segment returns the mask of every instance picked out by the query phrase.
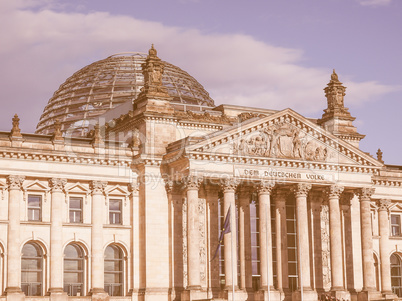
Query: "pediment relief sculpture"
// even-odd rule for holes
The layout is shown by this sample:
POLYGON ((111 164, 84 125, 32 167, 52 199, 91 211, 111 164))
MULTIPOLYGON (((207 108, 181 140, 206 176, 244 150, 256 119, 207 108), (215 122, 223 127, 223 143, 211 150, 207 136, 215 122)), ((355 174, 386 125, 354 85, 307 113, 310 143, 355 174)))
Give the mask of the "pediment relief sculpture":
POLYGON ((288 160, 295 160, 328 163, 355 165, 379 166, 378 161, 338 138, 334 137, 319 126, 310 122, 291 110, 287 109, 273 115, 253 121, 243 128, 233 127, 228 130, 224 130, 205 140, 189 147, 187 151, 191 152, 202 153, 206 155, 217 155, 247 157, 257 157, 288 160))
POLYGON ((260 156, 274 158, 282 158, 297 159, 315 161, 326 161, 329 157, 333 156, 333 152, 300 129, 287 123, 283 123, 281 124, 276 124, 260 130, 238 140, 233 142, 232 146, 233 154, 244 156, 260 156))

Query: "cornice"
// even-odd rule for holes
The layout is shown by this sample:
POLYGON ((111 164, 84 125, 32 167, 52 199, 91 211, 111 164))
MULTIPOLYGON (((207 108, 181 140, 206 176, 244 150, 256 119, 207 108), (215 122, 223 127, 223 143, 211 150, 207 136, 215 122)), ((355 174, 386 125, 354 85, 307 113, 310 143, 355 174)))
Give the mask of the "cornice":
POLYGON ((180 157, 185 156, 192 160, 196 160, 216 162, 221 162, 231 164, 242 164, 247 165, 268 166, 294 168, 311 169, 333 171, 360 173, 364 173, 373 175, 377 175, 379 173, 380 167, 342 164, 336 163, 331 163, 308 161, 302 161, 286 159, 255 157, 248 156, 244 157, 235 155, 215 154, 209 154, 201 152, 192 151, 188 151, 180 157))
POLYGON ((131 157, 126 157, 125 159, 107 158, 110 157, 106 154, 102 155, 96 154, 91 155, 87 153, 84 155, 78 154, 81 156, 73 155, 73 151, 68 154, 46 152, 40 153, 27 150, 6 150, 2 149, 4 150, 0 150, 0 158, 9 159, 13 159, 33 161, 42 161, 63 163, 86 164, 100 165, 111 166, 122 166, 129 167, 131 163, 131 157))
POLYGON ((389 179, 380 177, 376 177, 372 179, 372 183, 374 186, 393 187, 402 187, 402 178, 400 179, 389 179))

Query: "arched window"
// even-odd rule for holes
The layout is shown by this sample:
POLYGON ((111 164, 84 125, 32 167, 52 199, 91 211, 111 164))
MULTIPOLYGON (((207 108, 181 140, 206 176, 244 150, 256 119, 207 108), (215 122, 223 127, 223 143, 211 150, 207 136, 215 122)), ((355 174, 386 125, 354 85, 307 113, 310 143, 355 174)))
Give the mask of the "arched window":
POLYGON ((402 297, 402 288, 401 261, 398 255, 394 254, 392 254, 390 258, 391 268, 391 280, 392 290, 398 297, 402 297))
POLYGON ((104 271, 104 288, 107 293, 111 296, 123 296, 123 270, 124 266, 123 261, 123 253, 119 247, 111 245, 106 248, 105 252, 104 271))
POLYGON ((65 248, 64 255, 64 291, 70 296, 80 296, 85 295, 84 292, 84 253, 82 249, 79 245, 75 244, 70 244, 65 248))
POLYGON ((21 267, 21 287, 26 296, 41 296, 43 288, 42 289, 43 277, 43 252, 39 245, 33 242, 30 242, 25 244, 22 250, 21 267))

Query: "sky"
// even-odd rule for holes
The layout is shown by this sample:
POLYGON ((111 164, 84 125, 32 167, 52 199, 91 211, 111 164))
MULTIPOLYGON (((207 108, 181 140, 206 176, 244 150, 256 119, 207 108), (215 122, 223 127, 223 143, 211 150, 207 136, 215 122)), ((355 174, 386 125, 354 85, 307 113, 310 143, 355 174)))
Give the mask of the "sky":
POLYGON ((165 0, 0 0, 0 131, 10 131, 13 115, 18 113, 22 132, 33 133, 45 106, 52 95, 69 76, 90 63, 120 52, 147 52, 153 42, 160 58, 181 68, 198 80, 210 94, 216 104, 231 104, 278 110, 290 108, 307 117, 320 118, 327 104, 323 89, 329 81, 333 68, 346 87, 345 104, 356 119, 354 123, 360 133, 366 135, 359 147, 374 156, 378 148, 382 150, 385 163, 402 165, 402 116, 402 55, 402 0, 165 0))

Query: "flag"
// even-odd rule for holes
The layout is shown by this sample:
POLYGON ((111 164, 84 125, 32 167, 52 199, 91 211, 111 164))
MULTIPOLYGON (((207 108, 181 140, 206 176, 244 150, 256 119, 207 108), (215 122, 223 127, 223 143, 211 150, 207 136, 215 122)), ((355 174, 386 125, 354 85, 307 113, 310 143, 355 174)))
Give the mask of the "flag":
POLYGON ((221 244, 223 243, 224 235, 231 232, 230 213, 230 208, 232 207, 229 207, 227 212, 222 230, 219 238, 219 242, 214 255, 211 261, 215 259, 219 251, 221 244))

